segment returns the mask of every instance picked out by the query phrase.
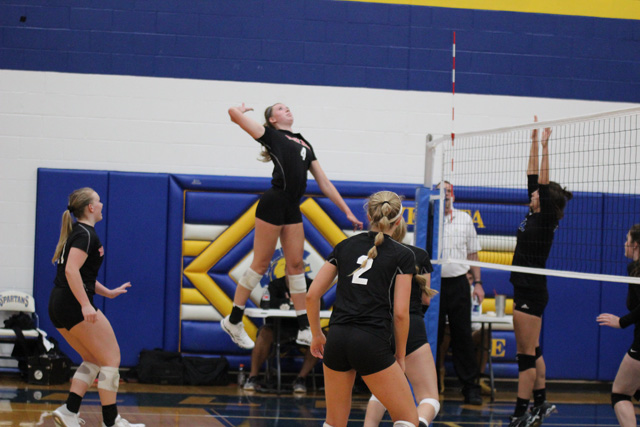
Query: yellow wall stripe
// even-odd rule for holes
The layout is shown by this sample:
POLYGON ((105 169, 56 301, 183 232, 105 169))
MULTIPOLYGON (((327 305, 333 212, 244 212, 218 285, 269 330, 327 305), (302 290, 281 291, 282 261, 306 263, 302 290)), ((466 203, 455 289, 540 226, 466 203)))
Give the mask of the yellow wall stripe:
POLYGON ((210 305, 207 299, 203 296, 201 292, 196 289, 192 288, 182 288, 181 291, 181 300, 182 304, 201 305, 210 305))
POLYGON ((183 243, 183 256, 198 256, 211 242, 209 241, 185 240, 183 243))
POLYGON ((228 228, 203 252, 185 268, 185 272, 206 271, 210 270, 212 266, 216 264, 219 260, 245 236, 255 227, 255 214, 257 202, 246 211, 239 219, 228 228))
POLYGON ((640 20, 640 1, 636 0, 566 0, 562 1, 546 0, 494 0, 490 1, 470 0, 342 0, 361 2, 441 7, 463 9, 489 10, 515 12, 536 13, 562 15, 583 16, 603 18, 629 19, 640 20))
MULTIPOLYGON (((491 311, 495 312, 495 298, 485 298, 482 303, 482 312, 485 313, 491 311)), ((505 314, 513 314, 513 299, 507 297, 505 307, 505 314)))
POLYGON ((331 219, 313 199, 309 198, 300 205, 301 212, 307 217, 312 224, 332 246, 336 245, 347 237, 337 225, 331 219))
POLYGON ((513 257, 513 253, 511 252, 484 251, 479 251, 478 254, 479 261, 483 262, 506 265, 511 265, 513 257))
MULTIPOLYGON (((232 309, 233 304, 232 300, 226 294, 207 273, 202 273, 186 272, 185 270, 185 275, 191 282, 218 311, 222 316, 226 316, 230 314, 232 309)), ((244 327, 248 335, 255 341, 257 333, 257 327, 245 315, 243 318, 244 327)))

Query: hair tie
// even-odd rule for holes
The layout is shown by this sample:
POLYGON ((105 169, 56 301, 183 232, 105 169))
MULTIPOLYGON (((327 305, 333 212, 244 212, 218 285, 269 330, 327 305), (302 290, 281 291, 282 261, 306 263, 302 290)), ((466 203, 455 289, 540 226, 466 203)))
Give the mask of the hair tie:
MULTIPOLYGON (((402 202, 400 206, 399 213, 393 218, 388 220, 392 223, 399 219, 402 216, 403 212, 403 207, 402 202)), ((389 202, 384 202, 387 203, 389 202)))
POLYGON ((67 208, 67 210, 71 213, 73 213, 73 209, 72 206, 68 205, 67 208))

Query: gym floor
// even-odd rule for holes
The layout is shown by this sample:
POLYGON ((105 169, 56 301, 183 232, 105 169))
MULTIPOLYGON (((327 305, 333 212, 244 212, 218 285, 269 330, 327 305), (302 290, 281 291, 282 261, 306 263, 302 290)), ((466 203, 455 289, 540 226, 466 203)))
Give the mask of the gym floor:
MULTIPOLYGON (((275 394, 242 391, 236 384, 217 387, 191 386, 169 386, 129 383, 122 383, 118 397, 118 407, 121 415, 133 423, 144 423, 148 426, 321 426, 325 416, 325 401, 323 392, 310 390, 304 395, 294 397, 291 393, 275 394)), ((548 386, 548 400, 557 405, 557 410, 543 425, 560 427, 617 426, 616 418, 609 404, 609 384, 602 383, 564 382, 560 383, 550 382, 548 386)), ((3 373, 0 377, 0 426, 55 426, 49 413, 66 400, 69 385, 39 386, 28 384, 15 375, 3 373)), ((453 381, 447 381, 447 387, 441 397, 444 401, 441 411, 432 426, 497 427, 508 427, 508 416, 512 413, 515 396, 515 381, 502 381, 497 384, 496 401, 491 404, 488 396, 484 396, 485 403, 481 406, 465 405, 453 381)), ((97 389, 92 387, 83 402, 80 415, 86 422, 86 426, 101 426, 101 410, 97 389)), ((354 393, 349 426, 361 426, 369 396, 367 392, 354 393)), ((391 421, 386 417, 382 424, 391 426, 391 421)))

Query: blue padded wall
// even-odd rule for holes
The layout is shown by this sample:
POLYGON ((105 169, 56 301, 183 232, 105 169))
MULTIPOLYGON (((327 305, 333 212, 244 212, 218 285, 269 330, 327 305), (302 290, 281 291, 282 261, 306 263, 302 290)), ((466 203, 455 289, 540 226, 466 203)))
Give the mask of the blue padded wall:
POLYGON ((107 0, 101 2, 77 3, 60 0, 23 0, 0 6, 0 68, 8 69, 273 83, 450 92, 452 35, 456 31, 456 92, 466 93, 636 102, 640 101, 640 84, 637 79, 640 45, 637 20, 543 14, 338 1, 272 0, 184 2, 177 0, 134 2, 107 0))
MULTIPOLYGON (((91 187, 100 195, 101 200, 104 204, 103 215, 105 219, 109 217, 109 189, 108 173, 103 171, 59 170, 39 168, 37 176, 36 223, 35 257, 34 262, 34 286, 33 290, 36 308, 40 321, 40 328, 50 334, 59 341, 62 350, 76 363, 80 363, 80 357, 66 342, 53 326, 48 316, 48 302, 56 272, 56 266, 50 262, 59 238, 62 214, 67 207, 69 194, 78 188, 91 187)), ((107 221, 102 221, 96 224, 95 228, 104 247, 108 247, 106 240, 107 221)), ((105 258, 97 280, 104 284, 108 262, 105 258)), ((104 297, 95 296, 94 301, 96 307, 104 311, 104 297)))
POLYGON ((163 326, 165 317, 164 308, 164 297, 166 282, 168 179, 168 175, 162 174, 109 172, 109 215, 105 217, 108 223, 107 238, 105 253, 107 264, 105 285, 112 289, 123 283, 130 281, 132 285, 126 294, 105 302, 105 312, 111 323, 119 342, 123 366, 135 366, 141 349, 162 348, 164 333, 163 326))

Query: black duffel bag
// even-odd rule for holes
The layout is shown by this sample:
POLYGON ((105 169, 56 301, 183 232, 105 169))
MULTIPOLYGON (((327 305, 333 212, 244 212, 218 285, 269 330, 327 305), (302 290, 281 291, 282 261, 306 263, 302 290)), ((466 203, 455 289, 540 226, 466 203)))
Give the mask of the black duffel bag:
POLYGON ((151 384, 174 385, 184 385, 184 365, 182 361, 182 355, 178 352, 172 352, 159 349, 153 350, 141 350, 139 357, 139 362, 136 369, 139 382, 151 384))
POLYGON ((229 385, 229 361, 224 357, 188 357, 186 356, 182 358, 185 370, 185 383, 191 385, 229 385))

